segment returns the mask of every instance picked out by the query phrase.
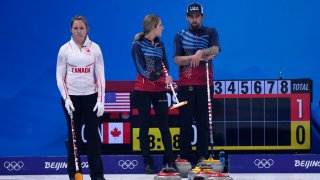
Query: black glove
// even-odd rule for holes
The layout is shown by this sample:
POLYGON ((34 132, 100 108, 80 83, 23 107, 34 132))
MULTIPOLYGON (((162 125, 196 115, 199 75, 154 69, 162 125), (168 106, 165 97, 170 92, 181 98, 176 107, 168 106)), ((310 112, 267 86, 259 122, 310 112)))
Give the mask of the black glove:
POLYGON ((156 71, 152 71, 150 74, 150 79, 151 81, 155 81, 159 79, 160 79, 161 75, 162 77, 162 72, 159 70, 154 70, 156 71))

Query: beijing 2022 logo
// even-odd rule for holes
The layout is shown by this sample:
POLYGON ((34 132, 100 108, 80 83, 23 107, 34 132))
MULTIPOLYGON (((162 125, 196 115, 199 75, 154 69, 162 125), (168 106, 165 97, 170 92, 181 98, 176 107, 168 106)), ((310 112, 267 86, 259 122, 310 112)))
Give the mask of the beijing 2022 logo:
POLYGON ((10 162, 6 161, 5 163, 4 161, 4 167, 9 171, 14 171, 12 170, 17 171, 19 171, 22 167, 23 169, 24 163, 21 161, 17 161, 19 162, 14 161, 10 162))

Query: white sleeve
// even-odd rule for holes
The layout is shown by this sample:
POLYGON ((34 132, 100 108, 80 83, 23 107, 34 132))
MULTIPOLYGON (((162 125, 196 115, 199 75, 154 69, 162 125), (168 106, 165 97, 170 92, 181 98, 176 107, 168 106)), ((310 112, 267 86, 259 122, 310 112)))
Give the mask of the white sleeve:
POLYGON ((66 85, 66 80, 65 82, 66 77, 66 73, 67 67, 66 58, 65 54, 64 49, 62 46, 59 51, 57 59, 56 74, 57 85, 61 94, 62 98, 65 100, 69 95, 68 96, 68 91, 66 85))
POLYGON ((98 94, 98 98, 97 100, 98 102, 102 102, 104 105, 105 99, 105 80, 104 67, 104 63, 103 56, 101 50, 99 46, 97 46, 95 63, 95 67, 96 85, 98 94))

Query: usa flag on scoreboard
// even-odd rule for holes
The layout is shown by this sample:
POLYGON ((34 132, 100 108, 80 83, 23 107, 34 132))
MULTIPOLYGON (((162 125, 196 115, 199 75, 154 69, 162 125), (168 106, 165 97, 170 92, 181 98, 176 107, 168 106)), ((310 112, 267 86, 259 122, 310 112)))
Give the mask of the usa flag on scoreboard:
POLYGON ((128 92, 106 92, 105 97, 105 103, 104 108, 105 106, 105 112, 130 112, 130 93, 128 92))

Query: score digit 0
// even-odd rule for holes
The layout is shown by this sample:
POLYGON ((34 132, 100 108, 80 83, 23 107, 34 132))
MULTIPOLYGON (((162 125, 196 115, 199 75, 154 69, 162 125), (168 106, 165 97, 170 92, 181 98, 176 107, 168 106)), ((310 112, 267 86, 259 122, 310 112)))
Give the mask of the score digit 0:
POLYGON ((310 122, 306 121, 295 121, 291 122, 291 146, 295 149, 301 149, 310 148, 310 122))

